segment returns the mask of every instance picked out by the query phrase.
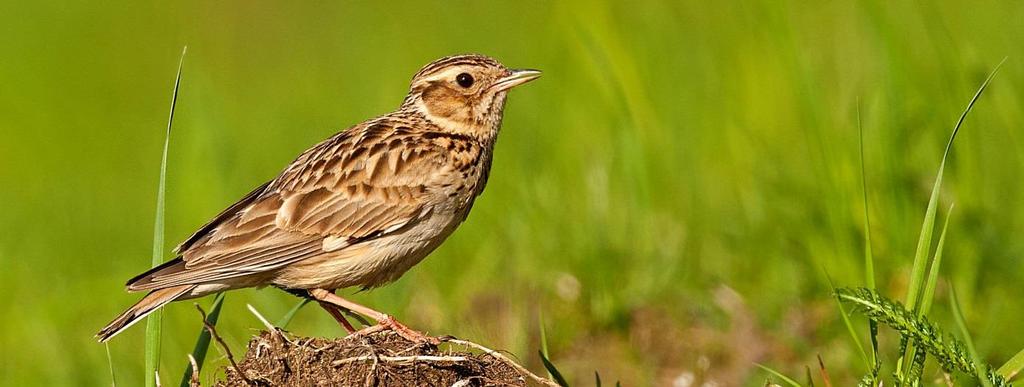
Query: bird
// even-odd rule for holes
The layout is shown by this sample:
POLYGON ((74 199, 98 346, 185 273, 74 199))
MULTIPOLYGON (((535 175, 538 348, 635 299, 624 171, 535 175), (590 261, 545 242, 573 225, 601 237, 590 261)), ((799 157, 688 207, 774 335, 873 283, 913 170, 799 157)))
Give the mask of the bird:
POLYGON ((389 329, 412 341, 437 343, 435 339, 397 322, 394 317, 338 296, 335 291, 347 288, 371 289, 393 282, 435 250, 465 219, 487 183, 509 89, 539 78, 540 70, 508 68, 491 57, 475 54, 447 56, 427 64, 414 74, 407 95, 397 110, 363 122, 337 133, 303 152, 276 177, 259 186, 214 217, 174 249, 176 257, 127 281, 128 292, 149 292, 95 335, 103 343, 168 303, 240 288, 273 286, 317 302, 352 334, 389 329), (365 316, 377 322, 357 332, 342 313, 365 316))

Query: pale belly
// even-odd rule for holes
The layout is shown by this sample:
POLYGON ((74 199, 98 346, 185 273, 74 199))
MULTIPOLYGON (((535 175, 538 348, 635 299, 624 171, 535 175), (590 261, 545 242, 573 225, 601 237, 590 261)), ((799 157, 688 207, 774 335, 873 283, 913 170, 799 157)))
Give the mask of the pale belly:
POLYGON ((399 232, 355 244, 342 249, 298 262, 281 269, 273 281, 274 285, 290 289, 338 289, 352 287, 372 288, 386 284, 395 280, 421 261, 447 238, 464 218, 461 214, 430 214, 416 224, 399 232))

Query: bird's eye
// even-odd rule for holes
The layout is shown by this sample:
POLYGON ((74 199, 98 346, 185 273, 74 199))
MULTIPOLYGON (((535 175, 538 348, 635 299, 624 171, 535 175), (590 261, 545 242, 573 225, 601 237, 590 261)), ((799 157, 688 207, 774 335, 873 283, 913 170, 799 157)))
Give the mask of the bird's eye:
POLYGON ((472 86, 474 82, 474 78, 468 73, 461 73, 456 76, 456 81, 460 86, 464 88, 468 88, 472 86))

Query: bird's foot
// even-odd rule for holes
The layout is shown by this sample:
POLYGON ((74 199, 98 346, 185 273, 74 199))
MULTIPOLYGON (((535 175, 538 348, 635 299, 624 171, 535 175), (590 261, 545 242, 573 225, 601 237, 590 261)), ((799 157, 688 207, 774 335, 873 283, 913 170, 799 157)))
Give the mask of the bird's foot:
POLYGON ((384 315, 384 317, 378 320, 378 324, 364 328, 360 330, 350 334, 350 336, 354 336, 367 335, 381 331, 390 330, 394 332, 405 339, 417 344, 427 344, 435 346, 442 342, 439 338, 430 336, 418 331, 412 329, 399 322, 389 315, 384 315))

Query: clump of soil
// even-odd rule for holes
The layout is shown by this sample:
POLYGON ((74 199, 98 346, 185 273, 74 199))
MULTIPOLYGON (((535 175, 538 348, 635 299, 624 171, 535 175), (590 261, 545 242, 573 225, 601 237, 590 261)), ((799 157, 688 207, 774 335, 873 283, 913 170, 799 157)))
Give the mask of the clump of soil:
POLYGON ((526 386, 529 379, 535 384, 554 384, 547 380, 538 378, 500 354, 466 341, 448 339, 438 347, 428 344, 413 343, 388 330, 374 333, 337 339, 313 338, 290 338, 280 331, 264 331, 250 341, 245 358, 235 366, 227 366, 225 379, 220 381, 216 386, 472 386, 526 386), (477 351, 470 352, 468 347, 475 347, 477 351))

